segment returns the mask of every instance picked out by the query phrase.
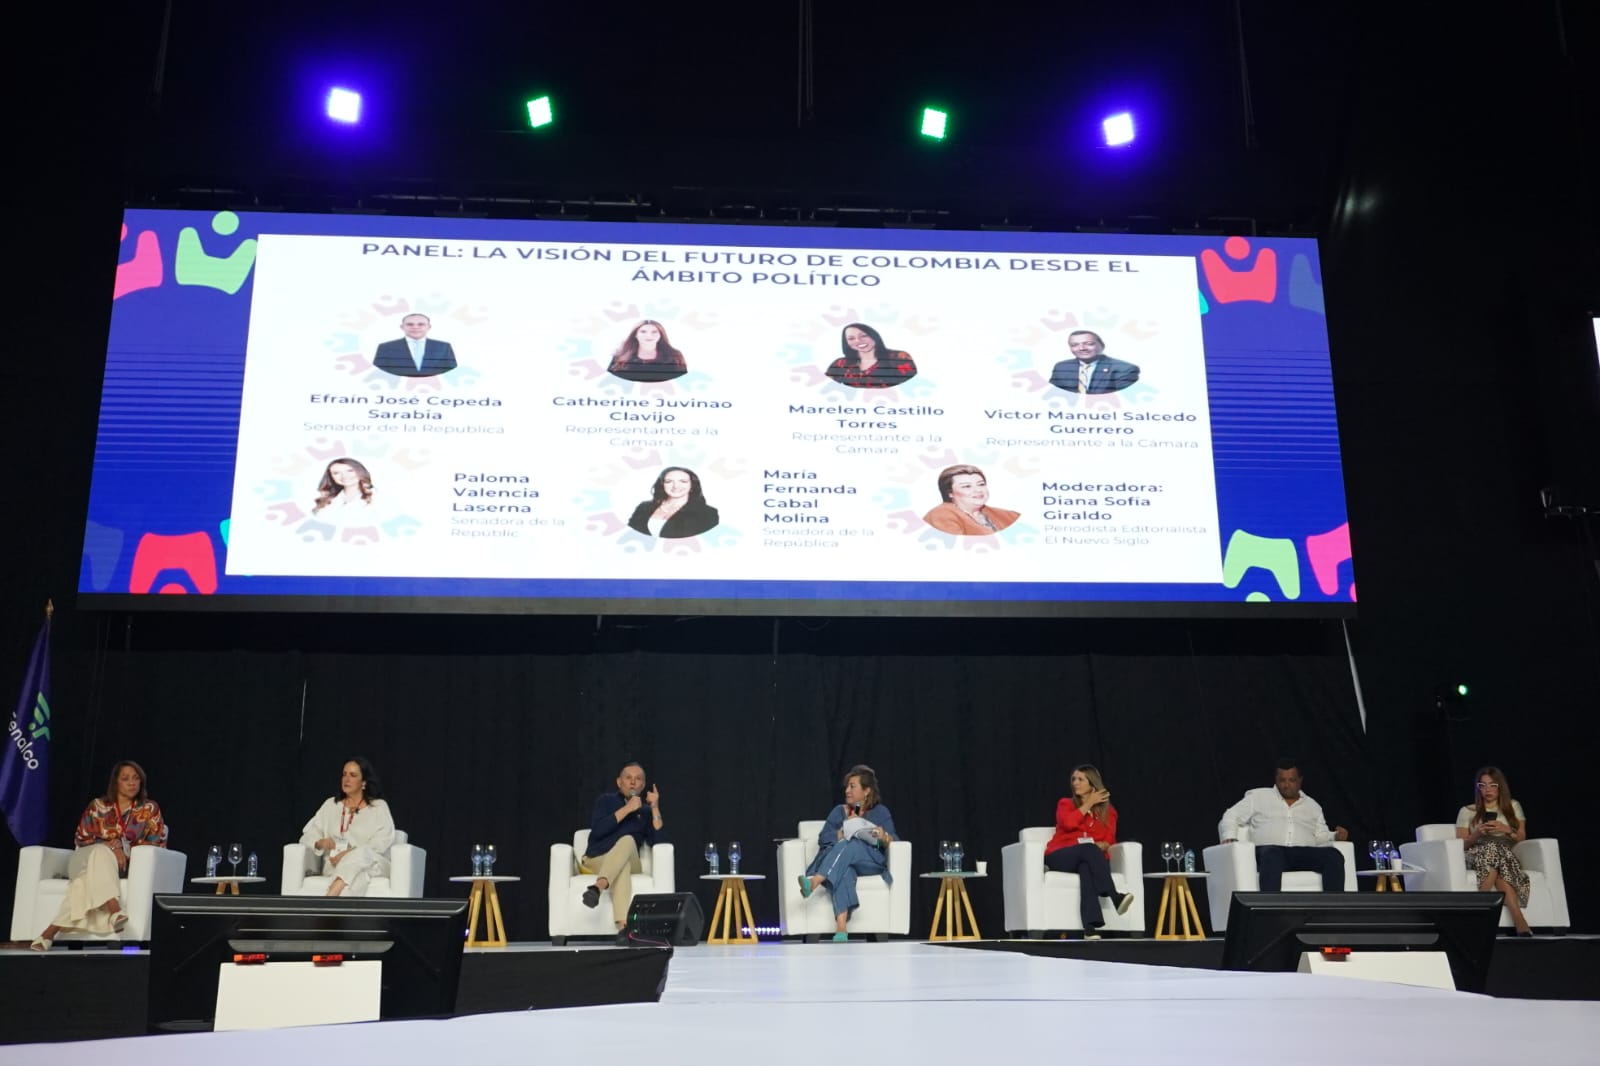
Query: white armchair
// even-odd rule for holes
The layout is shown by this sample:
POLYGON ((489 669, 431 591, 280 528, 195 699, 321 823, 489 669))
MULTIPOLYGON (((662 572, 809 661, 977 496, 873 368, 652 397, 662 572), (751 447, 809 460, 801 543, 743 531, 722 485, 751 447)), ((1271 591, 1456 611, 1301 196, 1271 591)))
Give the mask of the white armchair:
MULTIPOLYGON (((797 838, 782 841, 778 854, 778 882, 780 933, 785 936, 801 935, 810 943, 835 932, 835 922, 830 893, 826 891, 814 892, 808 899, 801 895, 797 881, 818 853, 820 833, 825 823, 819 820, 799 822, 797 838)), ((911 894, 913 890, 912 846, 908 841, 897 840, 890 843, 888 871, 893 883, 887 885, 881 875, 858 877, 856 887, 860 905, 850 917, 847 927, 850 932, 875 934, 880 941, 894 933, 905 934, 909 932, 911 894)))
MULTIPOLYGON (((1240 829, 1237 842, 1209 846, 1203 850, 1203 866, 1209 877, 1205 880, 1213 932, 1226 932, 1228 914, 1234 892, 1251 892, 1260 891, 1254 844, 1250 842, 1248 829, 1240 829)), ((1286 871, 1282 880, 1282 891, 1322 891, 1322 878, 1320 872, 1286 871)), ((1344 857, 1344 891, 1357 891, 1355 855, 1353 845, 1348 841, 1337 841, 1332 844, 1344 857)))
MULTIPOLYGON (((119 880, 119 902, 129 919, 121 934, 87 934, 68 931, 59 935, 59 940, 106 941, 149 941, 151 933, 152 898, 155 893, 182 893, 187 859, 184 853, 153 846, 136 846, 130 850, 127 878, 119 880)), ((65 874, 73 850, 33 845, 20 850, 11 931, 12 940, 31 940, 51 924, 65 898, 68 882, 65 874)))
MULTIPOLYGON (((1477 891, 1477 877, 1465 861, 1465 843, 1456 836, 1456 826, 1448 823, 1420 825, 1416 831, 1417 841, 1400 845, 1402 857, 1408 865, 1424 867, 1426 873, 1406 875, 1406 886, 1409 891, 1477 891)), ((1530 926, 1564 931, 1571 926, 1557 839, 1551 838, 1525 840, 1515 846, 1514 851, 1530 881, 1529 901, 1523 913, 1530 926)), ((1513 924, 1509 910, 1502 910, 1500 925, 1507 928, 1513 924)))
MULTIPOLYGON (((426 854, 425 849, 409 844, 405 831, 396 830, 389 854, 390 876, 370 878, 366 894, 370 897, 421 898, 423 894, 426 854)), ((284 846, 281 887, 281 894, 287 896, 318 896, 325 895, 334 878, 321 874, 322 859, 313 849, 297 842, 284 846)))
MULTIPOLYGON (((595 883, 595 874, 579 874, 577 861, 584 856, 590 834, 589 828, 576 831, 571 844, 558 843, 551 846, 548 894, 548 929, 553 945, 563 945, 570 936, 612 936, 616 933, 609 888, 602 892, 600 905, 594 908, 585 907, 582 902, 583 891, 595 883)), ((675 849, 671 843, 661 842, 654 845, 642 845, 639 849, 641 872, 633 875, 631 880, 633 895, 675 892, 675 849)))
MULTIPOLYGON (((1080 906, 1081 879, 1077 873, 1064 873, 1047 870, 1044 863, 1045 848, 1055 832, 1053 827, 1023 828, 1017 842, 1002 848, 1002 864, 1005 928, 1008 932, 1023 932, 1036 939, 1049 931, 1082 930, 1080 906)), ((1125 842, 1114 845, 1107 855, 1117 891, 1143 894, 1142 843, 1125 842)), ((1101 910, 1106 922, 1102 930, 1143 932, 1145 908, 1138 899, 1125 915, 1119 915, 1110 900, 1101 899, 1101 910)))

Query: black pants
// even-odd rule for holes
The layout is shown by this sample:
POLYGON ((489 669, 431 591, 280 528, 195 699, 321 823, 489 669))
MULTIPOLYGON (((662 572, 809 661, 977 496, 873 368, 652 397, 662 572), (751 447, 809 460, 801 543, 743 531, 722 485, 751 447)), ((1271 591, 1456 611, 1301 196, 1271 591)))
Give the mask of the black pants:
POLYGON ((1087 931, 1105 925, 1099 898, 1117 896, 1107 858, 1097 844, 1079 843, 1050 852, 1045 857, 1045 864, 1048 870, 1066 873, 1076 872, 1080 879, 1080 908, 1082 924, 1087 931))
POLYGON ((1333 847, 1303 846, 1280 846, 1258 845, 1256 851, 1260 890, 1264 892, 1281 892, 1283 872, 1288 871, 1311 871, 1321 873, 1324 892, 1343 892, 1345 879, 1344 858, 1341 852, 1333 847))

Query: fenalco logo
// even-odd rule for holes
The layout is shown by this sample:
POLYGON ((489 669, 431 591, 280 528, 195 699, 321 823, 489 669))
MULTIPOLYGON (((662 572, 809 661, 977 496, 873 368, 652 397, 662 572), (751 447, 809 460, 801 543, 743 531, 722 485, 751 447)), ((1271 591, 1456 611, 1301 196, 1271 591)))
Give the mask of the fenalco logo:
POLYGON ((14 716, 9 723, 9 739, 19 752, 27 768, 31 770, 38 769, 40 765, 38 755, 34 748, 34 741, 47 742, 52 738, 49 724, 51 715, 49 704, 42 692, 37 696, 31 722, 27 723, 26 733, 14 716))

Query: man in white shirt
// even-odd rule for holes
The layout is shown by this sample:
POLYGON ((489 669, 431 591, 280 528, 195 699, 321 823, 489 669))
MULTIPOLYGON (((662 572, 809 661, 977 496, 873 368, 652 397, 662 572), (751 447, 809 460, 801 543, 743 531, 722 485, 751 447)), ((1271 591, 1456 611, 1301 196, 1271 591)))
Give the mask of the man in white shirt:
POLYGON ((1236 843, 1245 828, 1255 846, 1260 891, 1280 892, 1284 871, 1319 871, 1325 892, 1343 891, 1345 879, 1343 855, 1329 844, 1349 839, 1347 831, 1341 825, 1329 830, 1318 802, 1301 792, 1301 775, 1294 763, 1286 760, 1277 768, 1274 788, 1249 789, 1241 800, 1226 811, 1218 827, 1222 843, 1236 843))

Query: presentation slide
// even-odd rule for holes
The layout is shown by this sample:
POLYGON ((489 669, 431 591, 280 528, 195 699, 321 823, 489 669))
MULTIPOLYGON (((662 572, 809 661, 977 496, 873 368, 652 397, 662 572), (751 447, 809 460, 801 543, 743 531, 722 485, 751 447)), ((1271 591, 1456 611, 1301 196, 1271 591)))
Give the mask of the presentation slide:
POLYGON ((985 615, 1351 613, 1355 601, 1316 243, 1308 239, 589 223, 129 210, 125 219, 80 586, 86 605, 424 611, 985 615))

